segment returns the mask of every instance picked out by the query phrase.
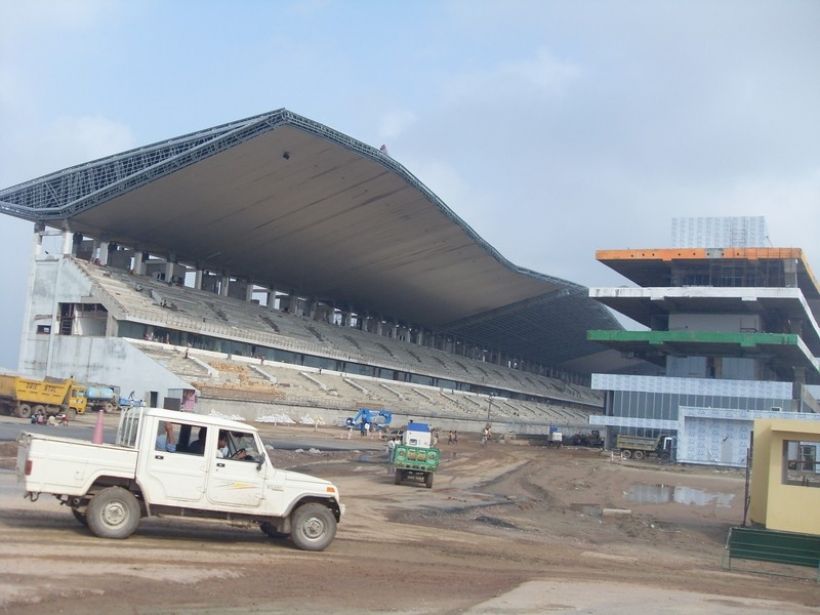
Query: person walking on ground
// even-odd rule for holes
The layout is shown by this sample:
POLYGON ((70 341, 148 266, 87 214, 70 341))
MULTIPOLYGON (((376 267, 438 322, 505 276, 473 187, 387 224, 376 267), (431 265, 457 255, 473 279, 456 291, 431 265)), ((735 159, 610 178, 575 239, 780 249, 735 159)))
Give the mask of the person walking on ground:
POLYGON ((452 445, 453 443, 453 430, 450 430, 448 434, 448 442, 447 440, 448 445, 452 445))

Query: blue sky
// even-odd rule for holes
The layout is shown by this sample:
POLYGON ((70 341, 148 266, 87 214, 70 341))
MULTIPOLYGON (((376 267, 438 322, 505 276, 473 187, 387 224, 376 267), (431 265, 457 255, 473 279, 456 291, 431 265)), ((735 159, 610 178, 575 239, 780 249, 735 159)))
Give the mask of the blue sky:
MULTIPOLYGON (((820 1, 657 2, 623 1, 381 2, 316 0, 269 2, 139 1, 1 2, 0 11, 0 186, 4 187, 93 158, 284 106, 377 147, 385 142, 392 154, 513 263, 592 286, 626 283, 594 260, 595 249, 669 245, 672 216, 765 215, 773 245, 804 247, 816 273, 820 273, 820 122, 816 121, 820 103, 820 1)), ((6 299, 0 307, 0 366, 16 367, 32 226, 4 215, 0 220, 0 255, 6 299)))

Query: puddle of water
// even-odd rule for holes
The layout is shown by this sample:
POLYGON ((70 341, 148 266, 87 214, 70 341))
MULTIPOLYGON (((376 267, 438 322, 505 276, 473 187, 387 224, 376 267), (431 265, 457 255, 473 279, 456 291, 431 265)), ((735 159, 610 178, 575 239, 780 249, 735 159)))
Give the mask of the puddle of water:
POLYGON ((671 503, 673 502, 687 505, 700 506, 715 505, 720 508, 729 508, 734 498, 734 494, 719 492, 712 492, 688 487, 658 484, 654 485, 636 484, 631 486, 625 494, 626 499, 633 502, 647 504, 671 503))
POLYGON ((357 457, 356 461, 360 463, 370 463, 383 464, 387 463, 387 456, 384 454, 365 454, 357 457))

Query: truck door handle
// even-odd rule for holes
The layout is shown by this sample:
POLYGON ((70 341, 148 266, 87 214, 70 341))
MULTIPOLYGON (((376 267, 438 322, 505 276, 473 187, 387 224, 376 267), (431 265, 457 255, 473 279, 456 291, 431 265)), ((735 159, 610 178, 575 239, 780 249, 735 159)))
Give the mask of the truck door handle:
POLYGON ((215 465, 218 467, 225 467, 225 466, 224 462, 219 462, 215 465))
POLYGON ((155 455, 155 459, 161 460, 165 458, 164 457, 163 455, 155 455))

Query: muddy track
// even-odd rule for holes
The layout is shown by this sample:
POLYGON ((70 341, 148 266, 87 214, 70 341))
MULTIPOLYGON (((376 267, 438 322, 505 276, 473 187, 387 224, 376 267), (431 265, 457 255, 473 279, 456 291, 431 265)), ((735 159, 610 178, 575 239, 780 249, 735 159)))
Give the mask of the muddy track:
POLYGON ((525 598, 511 613, 533 613, 582 608, 582 597, 602 594, 620 596, 618 587, 629 587, 622 600, 641 595, 642 604, 664 604, 668 591, 683 590, 680 605, 696 592, 706 594, 703 613, 768 612, 752 610, 751 598, 786 601, 776 612, 804 614, 801 605, 820 607, 820 588, 808 581, 724 572, 719 568, 725 529, 738 518, 739 496, 729 508, 635 503, 625 499, 631 485, 663 483, 742 494, 741 476, 616 465, 596 453, 495 444, 484 447, 467 440, 456 449, 444 447, 443 463, 433 490, 413 485, 394 486, 386 465, 354 453, 312 455, 277 452, 276 463, 329 478, 338 484, 348 509, 335 541, 325 553, 298 552, 287 540, 271 541, 255 527, 170 519, 146 519, 134 536, 122 542, 93 538, 65 509, 46 497, 36 504, 22 501, 9 474, 0 486, 0 605, 10 612, 84 614, 89 612, 192 613, 395 612, 429 613, 498 612, 495 607, 477 607, 498 596, 511 596, 528 582, 560 581, 532 609, 525 598), (606 507, 629 507, 633 513, 621 518, 605 518, 600 511, 606 507))

